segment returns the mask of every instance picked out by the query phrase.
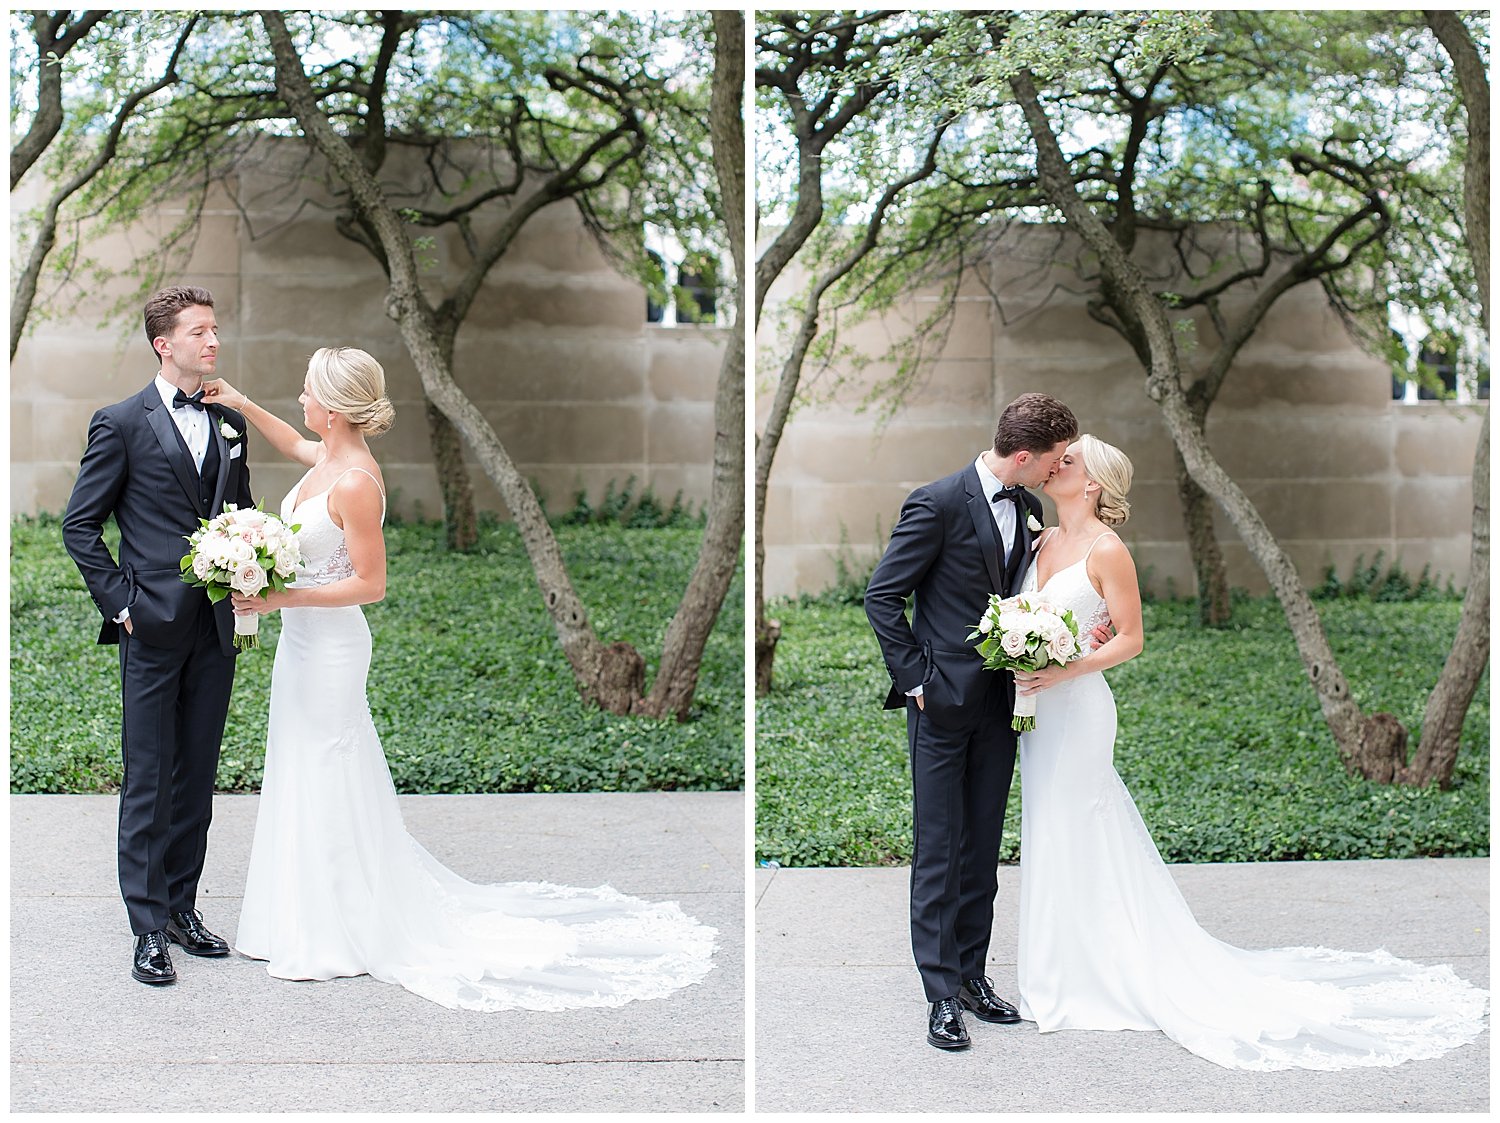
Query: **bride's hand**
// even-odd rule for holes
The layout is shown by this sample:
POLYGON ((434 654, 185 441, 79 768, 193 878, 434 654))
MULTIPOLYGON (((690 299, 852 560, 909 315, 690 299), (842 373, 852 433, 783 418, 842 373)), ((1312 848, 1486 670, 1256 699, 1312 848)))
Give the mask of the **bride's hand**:
POLYGON ((231 594, 235 615, 247 615, 266 614, 284 607, 288 596, 287 592, 271 590, 260 596, 246 597, 239 594, 231 594))
POLYGON ((203 380, 203 401, 226 406, 233 409, 242 410, 248 400, 247 396, 233 387, 224 378, 203 380))
POLYGON ((1068 680, 1073 676, 1069 667, 1050 664, 1040 670, 1033 672, 1016 671, 1015 678, 1018 695, 1028 696, 1068 680))

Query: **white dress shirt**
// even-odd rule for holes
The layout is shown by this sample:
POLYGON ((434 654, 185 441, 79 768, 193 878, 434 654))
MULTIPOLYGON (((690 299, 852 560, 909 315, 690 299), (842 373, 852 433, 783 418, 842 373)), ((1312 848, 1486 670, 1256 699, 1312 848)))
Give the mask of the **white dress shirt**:
POLYGON ((158 373, 154 381, 154 385, 168 409, 194 460, 195 467, 201 472, 211 434, 210 421, 206 410, 186 406, 174 407, 173 400, 178 391, 177 387, 158 373))
POLYGON ((1014 501, 992 502, 993 498, 1005 484, 989 470, 982 452, 976 459, 975 464, 983 491, 1000 534, 1000 538, 1004 551, 1003 557, 1008 557, 1013 547, 1017 529, 1017 506, 1014 501))

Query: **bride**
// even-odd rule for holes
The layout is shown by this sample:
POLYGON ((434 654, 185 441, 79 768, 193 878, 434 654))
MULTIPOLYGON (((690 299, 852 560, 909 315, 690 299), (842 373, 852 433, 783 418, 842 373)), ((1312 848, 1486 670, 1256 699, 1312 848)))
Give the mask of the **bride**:
POLYGON ((1070 663, 1016 676, 1018 692, 1037 695, 1036 728, 1020 737, 1023 803, 1018 977, 1022 1015, 1043 1030, 1158 1030, 1203 1058, 1232 1069, 1337 1068, 1390 1065, 1440 1055, 1481 1033, 1488 996, 1443 966, 1427 967, 1397 959, 1384 951, 1354 953, 1317 947, 1243 950, 1217 940, 1198 927, 1112 764, 1117 719, 1113 697, 1101 672, 1138 655, 1143 647, 1142 613, 1135 571, 1129 551, 1111 528, 1127 518, 1132 465, 1120 451, 1087 434, 1071 445, 1045 489, 1056 505, 1060 524, 1041 538, 1024 588, 1075 614, 1085 655, 1070 663), (1090 631, 1107 616, 1118 630, 1114 638, 1091 650, 1090 631))
POLYGON ((386 585, 385 487, 365 439, 387 430, 393 418, 380 364, 358 348, 321 348, 309 362, 301 403, 309 440, 222 380, 205 382, 205 398, 237 408, 279 453, 309 468, 280 505, 283 521, 299 524, 303 568, 289 589, 260 598, 233 598, 236 613, 283 611, 273 670, 264 777, 236 947, 280 979, 315 980, 369 974, 451 1008, 558 1010, 658 997, 701 980, 710 968, 715 931, 684 915, 675 903, 651 904, 606 888, 578 889, 543 883, 471 884, 442 866, 408 835, 365 695, 372 641, 360 605, 381 600, 386 585))

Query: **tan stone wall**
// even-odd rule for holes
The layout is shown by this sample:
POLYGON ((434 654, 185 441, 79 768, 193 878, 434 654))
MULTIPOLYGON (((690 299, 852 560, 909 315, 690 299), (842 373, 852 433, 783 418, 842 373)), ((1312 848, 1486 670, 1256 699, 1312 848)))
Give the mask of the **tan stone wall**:
MULTIPOLYGON (((538 481, 551 511, 566 510, 580 486, 597 502, 610 482, 633 476, 667 502, 679 491, 696 506, 705 503, 710 490, 714 392, 728 328, 646 324, 644 289, 614 271, 568 203, 547 206, 533 218, 489 277, 456 344, 455 377, 492 424, 523 472, 538 481)), ((240 206, 218 193, 202 218, 191 253, 168 281, 203 285, 213 291, 223 335, 220 372, 280 417, 301 424, 297 398, 311 351, 328 343, 361 346, 383 362, 397 425, 371 445, 385 470, 397 513, 435 517, 442 512, 418 376, 383 305, 386 281, 370 254, 339 236, 317 205, 329 201, 317 186, 289 178, 285 150, 268 152, 264 167, 242 173, 235 187, 240 206)), ((137 392, 156 370, 137 312, 104 321, 111 301, 130 287, 122 281, 73 301, 66 313, 35 320, 11 367, 11 500, 14 513, 60 511, 67 503, 93 410, 137 392)), ((89 253, 121 268, 182 216, 167 209, 125 232, 91 235, 89 253)), ((254 441, 250 459, 254 492, 273 506, 301 472, 254 441)), ((466 254, 456 233, 444 233, 424 255, 448 288, 466 254)), ((480 508, 505 512, 497 492, 475 465, 472 475, 480 508)))
MULTIPOLYGON (((1144 372, 1115 332, 1089 318, 1083 298, 1057 286, 1080 287, 1065 269, 1036 264, 1047 235, 1034 230, 1012 233, 961 287, 952 330, 907 403, 882 428, 873 409, 858 409, 891 368, 877 361, 861 372, 844 369, 839 391, 794 411, 773 468, 767 504, 765 587, 769 597, 816 591, 833 581, 844 535, 848 557, 863 565, 876 558, 909 491, 961 467, 991 443, 998 411, 1021 392, 1052 393, 1072 407, 1084 429, 1125 450, 1135 464, 1131 520, 1121 529, 1149 588, 1189 592, 1194 584, 1173 481, 1173 448, 1156 406, 1144 395, 1144 372)), ((1467 575, 1473 457, 1485 404, 1392 402, 1389 368, 1355 343, 1316 285, 1305 285, 1284 296, 1240 354, 1209 417, 1208 436, 1215 455, 1253 500, 1308 584, 1318 582, 1330 562, 1345 576, 1357 557, 1381 550, 1415 576, 1426 564, 1461 587, 1467 575)), ((894 314, 849 334, 848 340, 872 357, 934 308, 936 290, 915 293, 894 314)), ((1263 592, 1267 584, 1226 517, 1217 523, 1232 584, 1263 592)), ((770 331, 759 342, 758 421, 762 426, 774 391, 777 349, 770 331)), ((790 289, 787 284, 772 289, 770 303, 790 289)))

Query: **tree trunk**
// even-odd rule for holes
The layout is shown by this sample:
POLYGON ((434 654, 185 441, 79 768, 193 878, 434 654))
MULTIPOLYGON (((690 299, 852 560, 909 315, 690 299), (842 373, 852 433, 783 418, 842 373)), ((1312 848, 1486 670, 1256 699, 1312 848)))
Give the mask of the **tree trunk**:
POLYGON ((459 553, 474 550, 478 540, 477 521, 472 485, 458 432, 450 421, 431 400, 426 400, 425 409, 430 445, 441 491, 446 544, 449 549, 459 553))
POLYGON ((1444 788, 1449 787, 1458 755, 1463 722, 1488 661, 1490 645, 1489 532, 1488 477, 1489 412, 1485 412, 1473 474, 1474 499, 1469 577, 1459 624, 1450 653, 1425 708, 1419 746, 1409 766, 1398 776, 1400 782, 1419 786, 1435 783, 1444 788))
MULTIPOLYGON (((1490 645, 1489 618, 1490 609, 1489 492, 1489 414, 1487 405, 1473 468, 1473 510, 1470 566, 1459 626, 1447 660, 1427 704, 1417 753, 1398 779, 1408 784, 1449 786, 1458 755, 1463 722, 1488 660, 1490 645)), ((1455 73, 1467 114, 1468 144, 1465 159, 1465 233, 1472 259, 1486 334, 1490 331, 1489 263, 1489 84, 1483 63, 1461 19, 1452 11, 1426 11, 1426 19, 1454 63, 1455 73)))
MULTIPOLYGON (((442 496, 445 539, 448 548, 456 552, 467 552, 476 548, 478 540, 477 519, 470 473, 464 458, 460 436, 453 424, 430 399, 425 399, 425 408, 430 444, 442 496)), ((440 320, 439 346, 445 369, 452 372, 458 323, 450 317, 440 320)))
POLYGON ((528 482, 522 477, 486 419, 455 383, 444 358, 435 314, 422 295, 412 249, 400 217, 385 198, 379 186, 318 107, 280 11, 261 12, 275 55, 278 91, 304 131, 349 188, 378 237, 390 265, 386 312, 398 323, 404 343, 418 371, 427 398, 454 424, 511 510, 548 611, 582 698, 612 712, 628 713, 639 699, 645 663, 629 644, 604 645, 594 635, 582 603, 569 580, 557 541, 528 482))
POLYGON ((1223 627, 1230 621, 1230 604, 1227 577, 1222 551, 1214 530, 1214 505, 1211 497, 1193 479, 1181 454, 1174 446, 1174 458, 1178 496, 1195 575, 1199 622, 1206 627, 1223 627))
POLYGON ((721 211, 734 263, 733 293, 736 317, 717 383, 712 487, 703 542, 688 586, 664 637, 661 663, 649 696, 639 705, 639 712, 659 716, 674 713, 679 721, 686 721, 696 688, 704 648, 733 578, 744 536, 745 388, 744 293, 740 279, 744 274, 745 172, 743 112, 745 16, 735 11, 713 12, 715 63, 710 112, 710 129, 721 211))
POLYGON ((1191 475, 1228 514, 1280 602, 1328 726, 1347 771, 1376 779, 1389 778, 1405 765, 1404 736, 1393 736, 1390 715, 1365 716, 1354 702, 1314 607, 1293 565, 1248 498, 1214 458, 1182 387, 1180 358, 1167 314, 1139 271, 1091 208, 1079 197, 1065 159, 1041 105, 1030 72, 1025 69, 1010 81, 1036 144, 1038 173, 1050 200, 1063 212, 1067 222, 1099 257, 1101 266, 1119 287, 1146 331, 1151 357, 1146 393, 1159 406, 1168 429, 1191 475))

